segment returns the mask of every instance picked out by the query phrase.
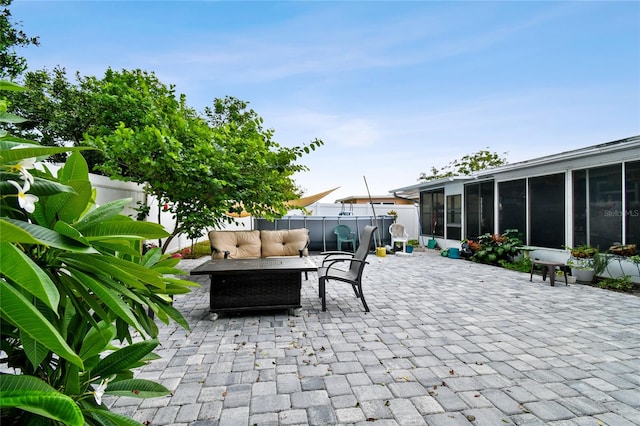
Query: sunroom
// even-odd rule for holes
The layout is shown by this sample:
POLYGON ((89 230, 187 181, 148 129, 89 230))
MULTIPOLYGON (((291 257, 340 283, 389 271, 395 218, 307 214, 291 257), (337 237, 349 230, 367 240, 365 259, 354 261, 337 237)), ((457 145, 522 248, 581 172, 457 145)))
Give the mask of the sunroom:
POLYGON ((624 139, 551 155, 477 172, 472 175, 426 182, 389 191, 396 195, 419 201, 419 216, 422 242, 427 246, 427 240, 434 238, 441 248, 460 247, 461 240, 489 233, 501 233, 508 229, 516 229, 522 233, 525 244, 537 250, 539 254, 550 260, 565 261, 568 255, 565 248, 586 244, 597 247, 604 251, 613 245, 636 244, 640 249, 640 135, 624 139))

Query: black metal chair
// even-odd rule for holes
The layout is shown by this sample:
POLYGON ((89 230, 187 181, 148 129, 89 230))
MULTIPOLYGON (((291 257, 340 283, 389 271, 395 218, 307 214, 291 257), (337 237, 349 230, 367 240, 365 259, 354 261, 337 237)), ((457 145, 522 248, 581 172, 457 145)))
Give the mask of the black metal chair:
POLYGON ((366 258, 369 252, 372 239, 377 226, 366 225, 362 233, 358 249, 353 253, 339 251, 325 252, 321 253, 325 256, 320 267, 318 268, 319 286, 319 296, 322 300, 322 311, 326 311, 326 282, 330 280, 340 281, 351 284, 356 296, 361 299, 366 312, 370 312, 362 290, 362 276, 364 268, 367 263, 366 258), (346 262, 349 262, 348 269, 342 269, 337 266, 342 265, 346 262))

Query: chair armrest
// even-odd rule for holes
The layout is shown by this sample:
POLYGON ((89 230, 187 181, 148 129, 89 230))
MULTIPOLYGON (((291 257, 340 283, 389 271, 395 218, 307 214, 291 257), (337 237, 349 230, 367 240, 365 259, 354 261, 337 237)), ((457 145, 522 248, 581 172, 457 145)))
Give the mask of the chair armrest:
POLYGON ((308 247, 310 243, 310 241, 308 238, 305 244, 302 248, 297 251, 299 251, 299 255, 300 257, 304 257, 304 252, 308 247))
POLYGON ((322 252, 321 254, 326 256, 322 259, 322 266, 324 267, 325 263, 334 260, 350 260, 353 258, 354 254, 349 252, 339 251, 332 251, 328 252, 322 252))
POLYGON ((370 263, 365 260, 355 259, 350 259, 344 258, 342 259, 336 259, 329 261, 328 265, 326 267, 323 262, 322 268, 324 268, 326 272, 325 273, 325 277, 329 272, 329 270, 333 268, 333 266, 339 263, 347 262, 356 262, 366 264, 370 263))

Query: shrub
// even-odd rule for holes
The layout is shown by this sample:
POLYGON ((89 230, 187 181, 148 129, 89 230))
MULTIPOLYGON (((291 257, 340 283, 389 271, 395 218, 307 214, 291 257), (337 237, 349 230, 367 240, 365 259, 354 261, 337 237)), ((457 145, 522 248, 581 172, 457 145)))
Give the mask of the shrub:
POLYGON ((520 248, 522 245, 521 235, 518 230, 510 229, 501 234, 484 234, 479 237, 477 242, 479 247, 472 255, 471 260, 482 263, 498 265, 502 261, 512 261, 516 256, 520 254, 520 248))

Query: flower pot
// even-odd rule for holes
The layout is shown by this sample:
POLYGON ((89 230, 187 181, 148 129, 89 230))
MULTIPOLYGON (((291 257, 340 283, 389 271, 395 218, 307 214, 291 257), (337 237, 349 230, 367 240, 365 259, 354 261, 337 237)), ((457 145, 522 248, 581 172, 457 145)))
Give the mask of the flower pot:
POLYGON ((567 282, 570 284, 575 284, 577 280, 576 276, 570 275, 568 275, 567 278, 567 282))
POLYGON ((407 245, 406 248, 406 253, 412 253, 413 251, 413 246, 409 245, 407 245))
POLYGON ((572 276, 575 276, 577 281, 587 283, 591 283, 593 280, 594 274, 594 270, 592 269, 580 269, 572 268, 571 271, 572 276))
POLYGON ((449 248, 448 251, 448 257, 452 259, 457 259, 460 257, 459 254, 459 249, 457 248, 449 248))
POLYGON ((384 247, 377 247, 376 250, 376 255, 379 257, 386 257, 386 248, 384 247))
POLYGON ((430 239, 429 241, 428 239, 427 247, 430 249, 434 249, 436 246, 436 240, 434 239, 430 239))

